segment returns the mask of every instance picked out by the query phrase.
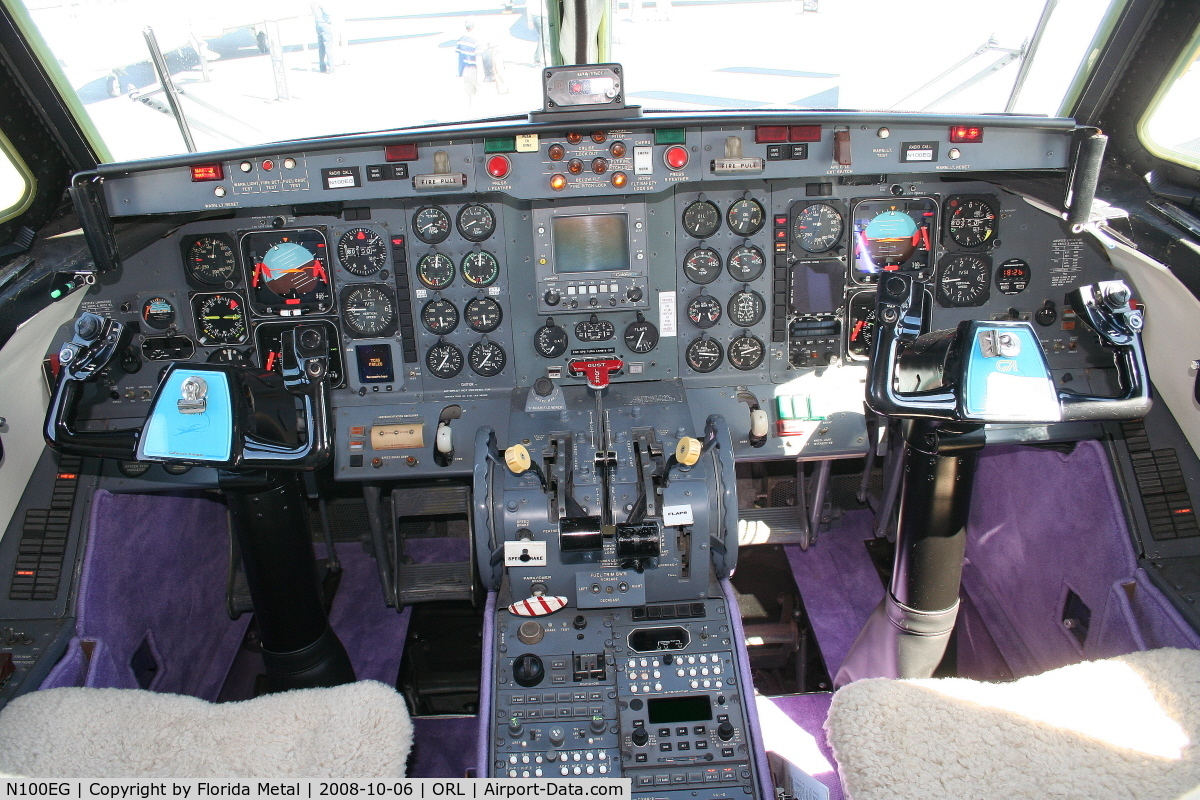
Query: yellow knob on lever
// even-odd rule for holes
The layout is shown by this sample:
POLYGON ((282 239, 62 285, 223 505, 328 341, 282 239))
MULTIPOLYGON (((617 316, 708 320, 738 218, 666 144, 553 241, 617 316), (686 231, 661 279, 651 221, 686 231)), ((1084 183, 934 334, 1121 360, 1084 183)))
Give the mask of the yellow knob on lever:
POLYGON ((675 452, 676 459, 679 464, 689 467, 695 465, 698 461, 702 452, 702 444, 698 439, 691 437, 683 437, 678 440, 675 452))
POLYGON ((517 444, 509 447, 504 451, 504 460, 507 467, 514 475, 518 475, 522 474, 530 469, 532 462, 528 449, 523 444, 517 444))

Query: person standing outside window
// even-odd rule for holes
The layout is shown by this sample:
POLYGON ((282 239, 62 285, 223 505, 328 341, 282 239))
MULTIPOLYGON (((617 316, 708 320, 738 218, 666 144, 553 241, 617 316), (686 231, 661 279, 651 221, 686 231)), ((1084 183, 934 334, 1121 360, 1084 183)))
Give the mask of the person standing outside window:
POLYGON ((319 63, 319 71, 323 73, 332 73, 334 69, 333 54, 333 18, 329 11, 321 4, 316 4, 312 7, 316 27, 319 63))
POLYGON ((475 24, 474 19, 469 17, 465 22, 465 34, 456 42, 457 68, 457 75, 463 79, 469 107, 473 102, 478 89, 479 76, 478 69, 479 44, 473 35, 475 24))

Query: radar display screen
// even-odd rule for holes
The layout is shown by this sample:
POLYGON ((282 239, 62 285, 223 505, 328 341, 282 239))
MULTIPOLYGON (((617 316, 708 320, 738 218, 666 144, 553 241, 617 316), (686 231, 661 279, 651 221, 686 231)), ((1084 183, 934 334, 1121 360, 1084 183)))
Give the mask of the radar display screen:
POLYGON ((552 217, 552 235, 554 259, 554 270, 557 274, 629 270, 630 262, 627 215, 620 213, 565 216, 552 217))
POLYGON ((248 232, 241 238, 241 247, 250 287, 250 306, 256 314, 264 316, 296 316, 327 313, 332 309, 333 299, 328 276, 328 249, 324 234, 319 229, 304 229, 248 232))
POLYGON ((936 232, 938 205, 931 197, 896 198, 856 201, 852 213, 853 259, 856 277, 875 276, 880 272, 899 271, 921 271, 931 266, 933 230, 936 232))

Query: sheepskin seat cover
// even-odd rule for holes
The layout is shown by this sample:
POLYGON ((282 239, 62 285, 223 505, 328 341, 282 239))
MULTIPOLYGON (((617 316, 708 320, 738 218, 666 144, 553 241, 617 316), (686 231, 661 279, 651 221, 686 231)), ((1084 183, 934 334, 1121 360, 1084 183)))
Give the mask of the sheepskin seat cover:
POLYGON ((1200 651, 1162 649, 1073 665, 998 685, 962 679, 862 680, 844 687, 834 696, 825 728, 849 798, 860 800, 891 798, 978 800, 1025 798, 1106 798, 1174 799, 1200 784, 1200 695, 1200 651))
POLYGON ((290 691, 239 702, 216 704, 191 697, 130 689, 60 688, 30 693, 14 700, 0 714, 0 771, 35 778, 83 778, 116 779, 151 778, 206 779, 403 777, 413 735, 412 724, 402 697, 388 686, 373 680, 338 686, 290 691))

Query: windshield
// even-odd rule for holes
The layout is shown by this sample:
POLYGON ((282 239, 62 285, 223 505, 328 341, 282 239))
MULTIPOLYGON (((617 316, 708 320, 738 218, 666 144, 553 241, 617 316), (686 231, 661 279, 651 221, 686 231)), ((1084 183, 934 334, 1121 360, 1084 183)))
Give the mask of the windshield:
MULTIPOLYGON (((574 28, 552 17, 559 3, 542 0, 353 0, 319 3, 290 0, 210 0, 202 4, 167 3, 157 0, 23 0, 32 36, 44 40, 45 61, 82 110, 108 158, 123 160, 308 137, 522 114, 541 106, 540 66, 559 62, 571 50, 574 28), (165 92, 158 73, 167 73, 176 95, 165 92), (153 47, 163 55, 156 71, 153 47)), ((596 59, 625 65, 627 102, 651 109, 852 109, 981 113, 986 112, 1056 114, 1111 4, 1086 0, 1009 0, 987 15, 956 0, 927 0, 919 4, 889 0, 588 0, 599 13, 595 34, 596 59)))

